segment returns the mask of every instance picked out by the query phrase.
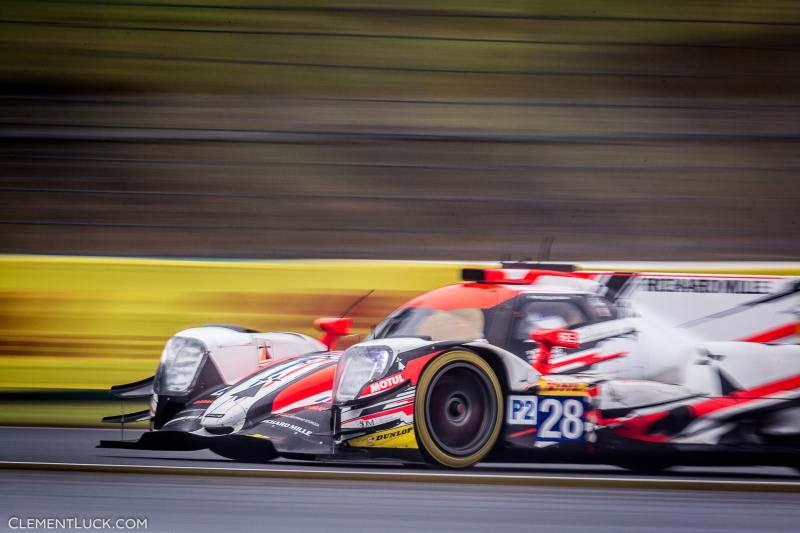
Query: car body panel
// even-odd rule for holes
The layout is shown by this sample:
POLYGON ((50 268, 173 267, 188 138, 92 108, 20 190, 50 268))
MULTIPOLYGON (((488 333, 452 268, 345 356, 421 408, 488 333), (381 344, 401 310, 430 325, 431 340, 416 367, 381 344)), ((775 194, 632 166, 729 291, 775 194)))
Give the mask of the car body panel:
POLYGON ((343 352, 326 351, 319 343, 301 339, 310 352, 252 363, 259 339, 278 339, 267 334, 223 334, 206 327, 179 333, 203 338, 211 352, 247 348, 250 374, 243 374, 245 364, 231 363, 243 377, 233 384, 223 371, 223 383, 192 398, 159 429, 172 433, 183 432, 212 443, 244 436, 267 441, 277 453, 288 457, 397 456, 421 459, 414 431, 415 386, 429 362, 452 350, 470 350, 488 361, 500 379, 507 404, 500 441, 491 458, 562 456, 596 461, 605 456, 652 449, 667 453, 706 451, 778 454, 800 452, 800 349, 798 343, 798 280, 776 276, 748 276, 602 272, 556 273, 521 269, 491 274, 501 279, 492 283, 474 281, 435 290, 411 300, 386 318, 370 339, 356 345, 362 349, 386 347, 394 355, 385 370, 365 383, 353 399, 339 402, 336 397, 336 373, 343 352), (555 348, 546 369, 535 365, 539 348, 527 336, 530 330, 543 327, 570 328, 582 338, 579 348, 555 348))

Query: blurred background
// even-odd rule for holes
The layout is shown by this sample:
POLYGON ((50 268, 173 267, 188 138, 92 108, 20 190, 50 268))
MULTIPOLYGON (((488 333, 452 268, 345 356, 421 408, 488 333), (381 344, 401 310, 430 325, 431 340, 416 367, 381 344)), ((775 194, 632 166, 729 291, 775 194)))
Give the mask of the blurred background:
POLYGON ((543 236, 553 236, 555 259, 793 259, 800 248, 797 218, 800 103, 800 4, 790 0, 745 1, 499 0, 314 1, 226 0, 4 0, 0 5, 0 219, 2 252, 190 257, 488 259, 535 256, 543 236))
POLYGON ((2 410, 0 423, 93 424, 104 410, 80 402, 109 399, 98 390, 151 375, 165 340, 178 329, 209 322, 309 332, 313 317, 339 313, 369 289, 377 292, 353 312, 360 333, 405 299, 458 278, 460 264, 276 261, 303 258, 332 259, 486 260, 536 258, 547 239, 554 260, 797 260, 800 245, 797 207, 800 194, 800 3, 788 0, 743 1, 501 0, 272 1, 268 0, 1 0, 0 5, 0 255, 0 352, 0 400, 14 404, 2 410), (162 260, 60 258, 53 255, 158 257, 162 260), (256 259, 273 262, 189 261, 185 258, 256 259))

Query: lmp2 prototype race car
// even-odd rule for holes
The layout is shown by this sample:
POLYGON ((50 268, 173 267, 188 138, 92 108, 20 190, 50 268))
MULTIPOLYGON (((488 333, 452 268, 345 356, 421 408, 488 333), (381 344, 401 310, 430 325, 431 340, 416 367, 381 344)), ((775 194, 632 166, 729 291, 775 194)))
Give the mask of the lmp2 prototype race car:
POLYGON ((227 458, 264 462, 278 457, 313 460, 383 458, 461 468, 480 461, 583 462, 614 464, 635 470, 653 471, 680 464, 764 464, 800 467, 800 346, 798 342, 798 277, 575 271, 564 265, 514 264, 512 268, 464 269, 462 284, 440 288, 414 298, 385 318, 365 341, 335 352, 336 341, 350 332, 350 317, 318 319, 322 340, 295 333, 262 333, 238 327, 213 325, 183 330, 168 341, 154 378, 111 389, 120 398, 151 397, 150 410, 103 419, 118 423, 150 419, 151 429, 135 441, 102 441, 100 447, 164 450, 211 450, 227 458))

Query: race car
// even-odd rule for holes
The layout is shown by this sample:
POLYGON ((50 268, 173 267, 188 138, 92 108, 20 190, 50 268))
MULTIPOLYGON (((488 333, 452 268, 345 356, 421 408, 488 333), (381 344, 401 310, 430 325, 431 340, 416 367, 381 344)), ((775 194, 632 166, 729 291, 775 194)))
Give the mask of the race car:
POLYGON ((798 331, 798 277, 576 271, 569 265, 513 264, 500 268, 464 269, 462 283, 433 290, 411 300, 386 317, 365 341, 338 352, 334 347, 351 329, 349 317, 318 319, 317 324, 324 333, 320 340, 296 333, 262 333, 236 326, 212 325, 179 331, 165 346, 155 377, 111 389, 120 398, 151 397, 150 410, 103 419, 114 424, 149 419, 151 428, 136 441, 102 441, 100 447, 170 450, 211 450, 227 458, 266 462, 278 457, 314 460, 384 458, 456 468, 468 467, 480 461, 560 461, 614 464, 635 470, 653 471, 679 464, 767 464, 800 467, 800 349, 798 331))

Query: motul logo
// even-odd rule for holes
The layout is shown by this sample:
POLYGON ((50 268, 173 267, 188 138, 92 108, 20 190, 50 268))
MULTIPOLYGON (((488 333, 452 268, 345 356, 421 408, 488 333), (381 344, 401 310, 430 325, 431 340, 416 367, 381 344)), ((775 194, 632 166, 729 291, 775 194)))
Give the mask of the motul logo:
POLYGON ((393 375, 376 382, 370 385, 370 394, 372 394, 386 390, 399 384, 403 381, 402 375, 400 373, 393 375))

